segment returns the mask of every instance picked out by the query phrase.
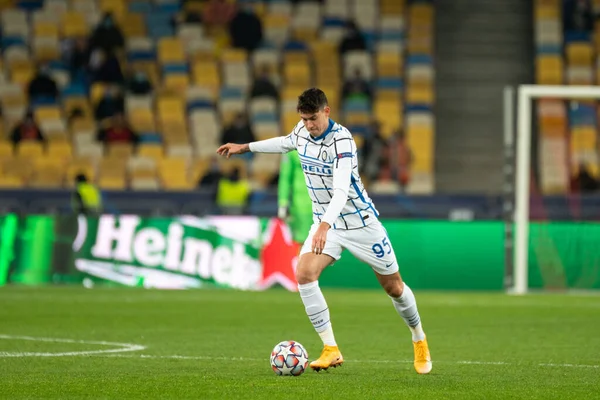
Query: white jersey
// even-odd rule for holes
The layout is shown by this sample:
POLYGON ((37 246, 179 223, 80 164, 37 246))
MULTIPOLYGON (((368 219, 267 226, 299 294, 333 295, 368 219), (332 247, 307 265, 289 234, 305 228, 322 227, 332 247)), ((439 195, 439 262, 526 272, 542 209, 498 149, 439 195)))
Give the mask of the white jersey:
POLYGON ((351 134, 345 127, 331 120, 328 129, 319 137, 313 139, 301 120, 289 135, 259 142, 255 142, 250 145, 251 151, 264 152, 286 152, 297 150, 303 169, 307 188, 313 204, 313 220, 316 224, 321 222, 329 205, 334 193, 334 176, 341 159, 350 158, 352 169, 348 188, 344 188, 348 193, 346 202, 332 225, 333 229, 349 230, 362 228, 377 220, 379 214, 367 193, 361 181, 358 171, 357 149, 356 144, 351 134))

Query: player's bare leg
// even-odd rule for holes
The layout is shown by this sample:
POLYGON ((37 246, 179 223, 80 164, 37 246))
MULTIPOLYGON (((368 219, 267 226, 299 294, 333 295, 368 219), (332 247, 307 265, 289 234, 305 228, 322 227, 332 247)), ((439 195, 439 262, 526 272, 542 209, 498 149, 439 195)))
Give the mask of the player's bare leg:
POLYGON ((426 337, 421 324, 414 294, 410 288, 403 282, 399 272, 389 275, 382 275, 376 272, 375 273, 382 287, 391 298, 394 306, 399 314, 404 320, 411 331, 414 350, 414 367, 418 374, 426 374, 430 372, 432 368, 431 358, 426 337))
POLYGON ((323 341, 324 347, 319 359, 310 363, 310 366, 313 370, 318 371, 332 367, 336 367, 343 363, 343 358, 335 340, 330 320, 329 310, 327 304, 318 284, 318 279, 322 271, 335 260, 327 254, 306 253, 301 256, 296 269, 296 276, 298 283, 298 288, 308 316, 315 329, 323 341))

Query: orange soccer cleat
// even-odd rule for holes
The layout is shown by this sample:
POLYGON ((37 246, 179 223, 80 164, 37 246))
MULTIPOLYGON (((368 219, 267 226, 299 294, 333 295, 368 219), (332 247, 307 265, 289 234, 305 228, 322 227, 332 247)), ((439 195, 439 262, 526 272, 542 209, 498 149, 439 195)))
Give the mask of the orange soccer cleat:
POLYGON ((343 362, 343 357, 337 346, 331 346, 325 345, 323 350, 320 356, 317 360, 311 362, 310 367, 317 372, 321 370, 326 370, 330 367, 334 367, 341 366, 343 362))
POLYGON ((417 342, 413 342, 414 350, 414 367, 418 374, 428 374, 432 369, 432 365, 430 353, 426 338, 417 342))

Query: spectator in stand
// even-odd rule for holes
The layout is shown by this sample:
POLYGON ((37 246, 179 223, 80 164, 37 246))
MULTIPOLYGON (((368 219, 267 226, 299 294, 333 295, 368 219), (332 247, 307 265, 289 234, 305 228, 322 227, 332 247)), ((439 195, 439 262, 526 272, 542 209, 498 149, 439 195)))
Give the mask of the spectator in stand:
POLYGON ((270 75, 270 71, 268 65, 261 65, 259 75, 255 79, 252 86, 250 96, 252 98, 256 97, 265 96, 271 97, 278 101, 279 95, 278 91, 276 87, 271 80, 270 75))
POLYGON ((218 185, 216 199, 217 206, 222 214, 229 215, 240 215, 244 214, 247 207, 249 198, 251 193, 251 187, 249 181, 242 176, 240 169, 237 166, 220 178, 218 185))
POLYGON ((589 32, 593 30, 594 21, 592 7, 590 0, 565 0, 563 4, 563 20, 564 30, 567 32, 589 32))
POLYGON ((95 118, 97 121, 101 121, 107 118, 113 117, 117 114, 123 114, 125 110, 124 109, 124 98, 120 90, 117 86, 108 86, 105 90, 104 94, 102 98, 98 103, 95 110, 95 118))
POLYGON ((191 10, 185 10, 181 12, 176 14, 175 14, 171 20, 172 27, 176 30, 180 24, 201 24, 202 20, 201 15, 195 11, 191 10))
POLYGON ((342 90, 342 100, 353 99, 365 99, 371 102, 371 91, 369 83, 363 76, 361 71, 358 67, 353 70, 353 76, 345 81, 342 90))
POLYGON ((98 132, 97 139, 99 141, 106 144, 117 143, 126 143, 137 144, 139 141, 139 137, 128 124, 123 114, 119 113, 114 115, 106 128, 102 129, 98 132))
POLYGON ((379 176, 379 180, 390 180, 398 183, 402 191, 404 191, 410 180, 410 170, 413 159, 413 155, 404 135, 403 131, 399 129, 395 133, 388 141, 384 149, 383 158, 383 167, 379 176))
POLYGON ((26 141, 33 140, 37 141, 44 142, 45 140, 44 136, 35 121, 32 113, 28 112, 23 119, 13 130, 11 136, 11 140, 14 145, 22 141, 26 141))
POLYGON ((216 157, 211 157, 211 164, 206 174, 200 178, 198 185, 201 187, 207 187, 215 189, 215 196, 216 194, 216 188, 222 176, 220 165, 216 157))
POLYGON ((229 23, 229 31, 233 46, 237 48, 242 48, 250 52, 254 51, 261 44, 263 37, 263 31, 261 22, 254 12, 251 5, 247 4, 242 4, 240 9, 229 23))
POLYGON ((238 113, 235 118, 232 124, 222 133, 221 142, 222 144, 229 143, 235 143, 240 144, 252 142, 256 140, 255 136, 249 123, 247 117, 245 113, 238 113))
POLYGON ((109 54, 124 48, 124 37, 122 32, 111 13, 105 13, 103 17, 90 36, 90 49, 100 49, 109 54))
POLYGON ((37 98, 46 98, 56 100, 59 95, 58 87, 54 79, 50 75, 49 67, 46 65, 37 66, 38 68, 35 75, 28 85, 28 93, 30 100, 34 100, 37 98))
POLYGON ((131 93, 137 95, 145 95, 150 94, 153 88, 151 83, 147 75, 144 71, 140 70, 134 70, 130 69, 125 83, 127 90, 131 93))
POLYGON ((367 181, 374 181, 378 179, 383 162, 384 150, 387 144, 381 133, 381 125, 379 121, 373 120, 369 126, 369 131, 363 146, 363 158, 365 162, 361 164, 362 172, 367 181))
POLYGON ((346 32, 343 38, 340 43, 339 48, 339 53, 343 56, 347 52, 354 50, 366 50, 366 43, 364 38, 360 31, 354 22, 351 21, 346 23, 346 32))
POLYGON ((83 37, 79 37, 74 39, 72 47, 68 53, 68 64, 70 69, 71 79, 85 75, 90 59, 90 51, 87 39, 83 37))
POLYGON ((575 193, 589 193, 596 192, 600 186, 598 181, 592 174, 587 164, 580 162, 578 174, 571 179, 571 191, 575 193))
POLYGON ((209 32, 219 31, 226 27, 236 13, 236 6, 226 0, 210 0, 205 5, 203 11, 202 20, 207 27, 209 32))
POLYGON ((124 78, 119 61, 114 53, 107 53, 103 50, 97 49, 91 54, 90 61, 90 69, 92 82, 112 83, 122 85, 124 82, 124 78))

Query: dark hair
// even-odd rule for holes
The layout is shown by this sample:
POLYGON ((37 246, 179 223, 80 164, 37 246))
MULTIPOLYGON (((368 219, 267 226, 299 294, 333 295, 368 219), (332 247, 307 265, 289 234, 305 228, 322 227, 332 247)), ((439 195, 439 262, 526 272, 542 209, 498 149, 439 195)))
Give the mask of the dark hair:
POLYGON ((297 111, 302 113, 311 114, 316 113, 323 108, 328 105, 328 101, 326 96, 324 92, 317 88, 311 88, 304 91, 298 98, 297 111))

